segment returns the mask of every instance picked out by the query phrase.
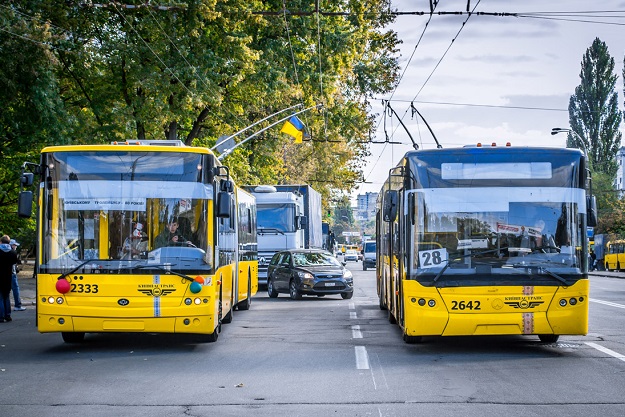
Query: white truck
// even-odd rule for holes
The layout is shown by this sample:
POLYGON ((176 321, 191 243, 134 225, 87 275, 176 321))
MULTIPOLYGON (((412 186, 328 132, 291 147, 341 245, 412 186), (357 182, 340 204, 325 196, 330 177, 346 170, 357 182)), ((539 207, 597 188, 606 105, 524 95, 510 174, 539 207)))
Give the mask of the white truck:
POLYGON ((255 196, 257 208, 258 280, 259 284, 265 285, 267 281, 267 270, 269 262, 276 252, 287 249, 306 248, 323 248, 321 195, 309 185, 248 185, 243 187, 255 196))

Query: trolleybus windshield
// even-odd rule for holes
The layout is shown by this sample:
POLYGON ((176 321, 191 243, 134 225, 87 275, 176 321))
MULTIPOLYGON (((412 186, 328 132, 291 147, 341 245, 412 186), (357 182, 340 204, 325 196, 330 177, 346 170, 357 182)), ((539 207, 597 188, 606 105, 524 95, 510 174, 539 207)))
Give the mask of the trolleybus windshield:
POLYGON ((136 274, 152 274, 159 268, 179 271, 185 274, 207 273, 213 269, 213 261, 207 254, 212 237, 208 230, 207 213, 213 198, 213 186, 201 183, 202 155, 192 153, 122 152, 60 152, 44 154, 44 161, 47 168, 47 183, 43 193, 43 211, 41 232, 43 239, 40 270, 45 273, 65 273, 79 266, 79 271, 126 272, 130 270, 136 274))
POLYGON ((410 258, 411 276, 425 284, 448 285, 484 285, 490 282, 515 284, 515 279, 526 279, 530 276, 548 285, 561 285, 569 279, 578 279, 583 272, 582 247, 586 210, 585 191, 577 185, 577 167, 570 161, 513 163, 509 162, 499 163, 493 162, 479 163, 470 161, 450 163, 426 164, 421 161, 411 166, 418 167, 411 177, 436 187, 408 189, 405 210, 412 223, 410 239, 415 243, 410 258))

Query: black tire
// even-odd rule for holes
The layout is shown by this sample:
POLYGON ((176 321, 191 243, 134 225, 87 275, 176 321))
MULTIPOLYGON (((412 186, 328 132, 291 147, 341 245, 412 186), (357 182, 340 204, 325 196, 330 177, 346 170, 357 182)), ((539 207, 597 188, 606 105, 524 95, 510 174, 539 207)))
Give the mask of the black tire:
POLYGON ((388 310, 388 320, 390 324, 397 324, 397 321, 395 317, 391 311, 392 310, 388 310))
POLYGON ((199 336, 200 341, 204 343, 213 343, 217 341, 218 339, 219 334, 218 329, 214 329, 213 333, 209 334, 204 334, 199 336))
POLYGON ((423 339, 423 337, 421 336, 411 336, 404 334, 403 337, 404 342, 408 344, 414 344, 421 343, 423 339))
POLYGON ((295 280, 292 279, 289 284, 289 294, 291 299, 294 300, 298 300, 302 299, 302 295, 297 288, 295 280))
POLYGON ((65 343, 81 343, 84 341, 85 333, 83 332, 62 332, 62 337, 65 343))
POLYGON ((343 299, 351 299, 353 296, 353 292, 348 292, 350 293, 341 293, 342 300, 343 299))
POLYGON ((275 289, 274 285, 271 279, 269 277, 267 283, 267 288, 268 296, 271 298, 276 298, 278 297, 278 293, 275 289))
POLYGON ((363 262, 363 271, 367 271, 367 267, 365 262, 363 262))
POLYGON ((559 337, 559 335, 551 334, 543 334, 545 335, 540 335, 538 336, 541 342, 546 343, 555 343, 558 341, 559 337))
POLYGON ((238 310, 249 310, 251 306, 252 301, 251 298, 251 278, 248 278, 248 285, 247 298, 243 301, 239 302, 238 306, 238 310))
POLYGON ((225 324, 228 324, 232 322, 233 318, 233 314, 234 306, 231 306, 231 308, 225 316, 223 317, 221 322, 225 324))

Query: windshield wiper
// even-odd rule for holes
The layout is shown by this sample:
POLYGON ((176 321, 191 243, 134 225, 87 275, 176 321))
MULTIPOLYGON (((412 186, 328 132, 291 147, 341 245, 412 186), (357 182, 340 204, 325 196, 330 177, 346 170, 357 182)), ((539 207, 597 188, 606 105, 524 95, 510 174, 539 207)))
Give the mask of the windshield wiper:
POLYGON ((91 262, 95 262, 97 260, 91 259, 90 259, 81 263, 77 266, 70 270, 66 272, 65 272, 56 279, 59 280, 77 271, 81 268, 87 264, 91 262))
MULTIPOLYGON (((473 253, 466 254, 459 257, 456 257, 450 260, 448 259, 447 263, 438 273, 433 280, 433 282, 437 282, 438 280, 452 263, 456 263, 460 260, 469 257, 476 256, 489 253, 494 253, 502 251, 509 248, 507 247, 502 247, 502 248, 487 250, 473 253)), ((471 247, 466 249, 471 250, 471 247)))
MULTIPOLYGON (((195 279, 187 275, 173 271, 169 269, 167 269, 163 266, 159 265, 138 265, 134 267, 137 269, 146 269, 153 268, 161 270, 167 273, 170 273, 179 276, 192 282, 195 282, 195 279)), ((176 265, 174 264, 170 264, 172 265, 168 265, 169 267, 174 266, 176 265)))
POLYGON ((260 234, 262 234, 266 232, 275 232, 275 233, 284 235, 285 233, 282 231, 276 228, 259 228, 257 233, 260 234))
POLYGON ((532 274, 534 270, 538 274, 545 274, 550 276, 556 279, 561 282, 566 286, 570 285, 566 279, 552 271, 548 269, 541 266, 537 266, 517 264, 513 264, 506 267, 510 267, 517 269, 526 269, 528 274, 532 274))

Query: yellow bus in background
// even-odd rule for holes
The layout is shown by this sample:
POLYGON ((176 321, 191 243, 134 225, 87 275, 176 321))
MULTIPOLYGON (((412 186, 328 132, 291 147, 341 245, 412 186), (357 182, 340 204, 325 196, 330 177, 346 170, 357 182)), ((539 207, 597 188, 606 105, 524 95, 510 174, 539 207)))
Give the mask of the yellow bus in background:
MULTIPOLYGON (((81 342, 87 333, 116 332, 177 333, 196 334, 206 341, 216 341, 222 324, 231 322, 235 308, 246 310, 258 288, 258 271, 256 249, 256 209, 254 197, 234 185, 227 170, 208 149, 184 146, 181 141, 134 141, 104 145, 84 145, 49 147, 42 150, 40 163, 25 163, 21 185, 26 186, 38 179, 38 241, 36 269, 37 279, 37 327, 40 332, 59 332, 67 343, 81 342)), ((20 192, 19 215, 29 217, 32 206, 32 191, 20 192)))
POLYGON ((625 240, 615 240, 607 243, 606 247, 606 251, 604 257, 604 266, 607 271, 619 271, 625 268, 625 240))

